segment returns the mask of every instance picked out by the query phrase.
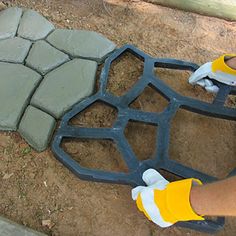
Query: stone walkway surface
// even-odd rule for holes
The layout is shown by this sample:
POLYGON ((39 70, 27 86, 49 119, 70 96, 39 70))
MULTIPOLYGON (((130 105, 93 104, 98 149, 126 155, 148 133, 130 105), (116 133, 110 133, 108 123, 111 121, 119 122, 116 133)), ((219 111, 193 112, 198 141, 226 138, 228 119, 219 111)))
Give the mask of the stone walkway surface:
POLYGON ((55 29, 54 25, 41 15, 35 11, 13 7, 0 12, 0 118, 0 130, 5 131, 18 131, 21 135, 32 147, 38 151, 42 151, 46 149, 49 144, 58 120, 77 103, 93 93, 97 68, 97 64, 101 64, 111 52, 115 50, 116 45, 99 33, 91 31, 81 30, 55 29))
POLYGON ((46 236, 45 234, 35 231, 25 227, 25 226, 20 225, 13 222, 7 219, 0 216, 0 236, 46 236))

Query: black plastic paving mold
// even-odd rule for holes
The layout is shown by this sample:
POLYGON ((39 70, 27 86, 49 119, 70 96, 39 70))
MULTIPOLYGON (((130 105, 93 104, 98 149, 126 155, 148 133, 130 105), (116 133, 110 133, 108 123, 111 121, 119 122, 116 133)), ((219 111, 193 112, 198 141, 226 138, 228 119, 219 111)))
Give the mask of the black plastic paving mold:
MULTIPOLYGON (((182 108, 192 112, 214 117, 231 120, 236 120, 236 109, 228 108, 224 106, 226 100, 229 94, 236 94, 236 87, 227 86, 216 81, 213 82, 220 88, 213 102, 209 103, 183 96, 176 92, 168 86, 154 74, 154 68, 163 68, 183 70, 194 72, 199 66, 189 62, 166 58, 153 58, 131 45, 126 45, 117 50, 106 60, 100 76, 100 89, 96 94, 84 100, 73 107, 74 108, 64 115, 52 143, 52 149, 57 159, 63 163, 69 169, 80 178, 86 180, 130 185, 134 187, 138 185, 144 185, 141 177, 144 171, 150 168, 167 171, 183 178, 188 178, 193 177, 198 178, 205 183, 214 181, 216 178, 181 164, 169 158, 168 150, 170 133, 170 123, 179 108, 182 108), (129 169, 128 173, 102 171, 94 169, 84 168, 77 162, 63 149, 61 145, 64 138, 113 140, 116 144, 123 157, 129 169), (129 52, 144 62, 143 74, 130 90, 125 94, 121 96, 116 96, 107 91, 108 77, 111 64, 126 52, 129 52), (156 143, 157 150, 153 158, 142 161, 138 160, 126 139, 123 131, 130 120, 156 125, 158 126, 158 135, 156 143), (118 116, 116 121, 111 128, 86 128, 69 125, 70 120, 85 109, 97 101, 110 105, 118 110, 118 116), (146 112, 128 107, 143 91, 149 85, 169 101, 168 106, 161 113, 150 112, 146 112)), ((211 220, 180 222, 175 225, 185 227, 204 232, 213 233, 223 228, 224 224, 224 217, 218 217, 215 221, 211 220)))

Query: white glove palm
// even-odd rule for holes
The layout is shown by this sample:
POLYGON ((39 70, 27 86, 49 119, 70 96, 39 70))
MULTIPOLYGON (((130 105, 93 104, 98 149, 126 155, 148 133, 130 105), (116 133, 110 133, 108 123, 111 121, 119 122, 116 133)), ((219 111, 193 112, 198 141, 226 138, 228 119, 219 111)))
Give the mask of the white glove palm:
POLYGON ((142 177, 143 181, 147 184, 147 187, 141 186, 135 187, 137 188, 132 189, 132 198, 133 200, 137 200, 140 193, 143 205, 145 202, 145 207, 144 205, 145 210, 139 208, 140 211, 144 211, 144 213, 149 220, 153 221, 153 222, 161 227, 167 227, 172 225, 172 223, 168 222, 167 222, 163 219, 159 210, 155 203, 154 198, 154 190, 156 189, 160 190, 164 190, 169 182, 156 171, 156 170, 152 169, 148 169, 148 170, 144 172, 142 177))

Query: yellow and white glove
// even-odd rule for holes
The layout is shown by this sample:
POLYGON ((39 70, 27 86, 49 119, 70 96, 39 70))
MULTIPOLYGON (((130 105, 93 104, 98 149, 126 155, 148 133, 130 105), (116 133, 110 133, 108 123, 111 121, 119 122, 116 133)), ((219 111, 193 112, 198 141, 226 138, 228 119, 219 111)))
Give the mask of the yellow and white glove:
POLYGON ((205 220, 202 216, 197 215, 192 208, 190 202, 190 191, 193 184, 201 185, 202 184, 200 180, 191 178, 192 179, 186 179, 170 183, 155 170, 153 169, 149 169, 144 172, 142 177, 144 182, 147 184, 147 187, 141 186, 132 189, 132 199, 135 200, 138 208, 148 219, 161 227, 168 227, 179 221, 200 220, 205 220))
POLYGON ((225 54, 220 57, 212 62, 208 62, 204 64, 190 76, 189 81, 189 83, 193 85, 197 84, 205 88, 208 92, 217 93, 219 89, 218 86, 214 85, 212 81, 208 79, 203 79, 207 76, 211 79, 213 79, 225 84, 233 86, 236 86, 236 70, 233 69, 228 66, 225 62, 227 60, 236 56, 235 54, 225 54))

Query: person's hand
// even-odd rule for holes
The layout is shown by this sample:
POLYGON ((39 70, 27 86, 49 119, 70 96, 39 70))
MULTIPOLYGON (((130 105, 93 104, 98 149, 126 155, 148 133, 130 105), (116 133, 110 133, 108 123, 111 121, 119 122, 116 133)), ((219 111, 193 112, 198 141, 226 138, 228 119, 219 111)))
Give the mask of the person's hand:
POLYGON ((204 220, 204 218, 196 214, 192 208, 190 202, 190 191, 193 184, 200 184, 201 186, 201 181, 196 179, 188 179, 177 181, 170 183, 155 170, 153 169, 149 169, 144 172, 142 177, 147 186, 139 186, 133 189, 132 190, 132 199, 135 200, 138 208, 148 219, 161 227, 168 227, 179 221, 198 220, 204 220))
POLYGON ((235 59, 236 55, 226 54, 220 57, 212 62, 208 62, 204 64, 190 76, 189 81, 190 84, 194 85, 196 84, 201 86, 205 88, 208 92, 217 93, 219 89, 218 86, 214 85, 211 79, 213 79, 225 84, 233 86, 236 86, 236 63, 235 59), (210 79, 205 78, 205 77, 209 77, 210 79))

